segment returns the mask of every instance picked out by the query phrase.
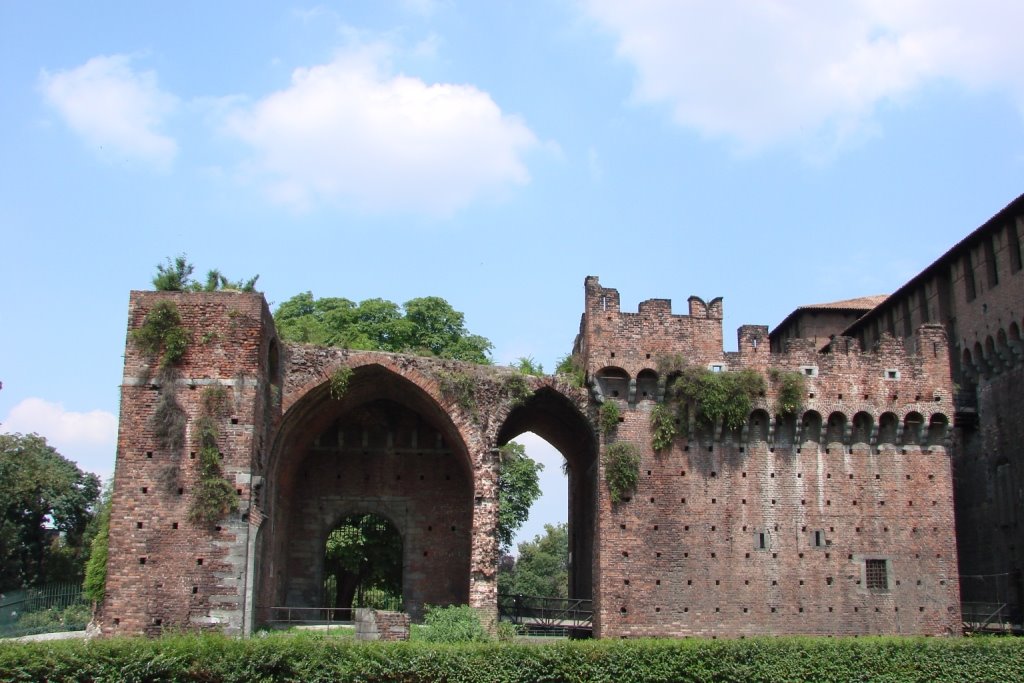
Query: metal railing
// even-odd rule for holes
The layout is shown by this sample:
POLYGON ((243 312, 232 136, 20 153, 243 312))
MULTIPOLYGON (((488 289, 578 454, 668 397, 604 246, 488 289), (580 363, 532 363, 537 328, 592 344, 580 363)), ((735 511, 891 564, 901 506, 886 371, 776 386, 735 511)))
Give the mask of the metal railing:
POLYGON ((354 610, 350 608, 273 606, 261 609, 266 625, 281 626, 315 625, 322 626, 348 626, 354 624, 354 610))
POLYGON ((593 613, 593 602, 588 599, 560 598, 506 594, 498 594, 499 619, 507 621, 523 628, 529 634, 584 635, 592 631, 593 613))

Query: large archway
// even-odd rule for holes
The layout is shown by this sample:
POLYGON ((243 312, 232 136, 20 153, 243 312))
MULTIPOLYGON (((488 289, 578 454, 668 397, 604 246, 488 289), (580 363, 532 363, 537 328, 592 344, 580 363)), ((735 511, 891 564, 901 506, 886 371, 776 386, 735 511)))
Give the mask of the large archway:
POLYGON ((498 433, 498 442, 501 446, 523 433, 531 432, 539 436, 557 449, 566 460, 568 479, 569 582, 568 591, 570 598, 593 599, 593 570, 598 470, 597 463, 598 443, 592 425, 577 405, 553 387, 541 387, 529 399, 512 410, 498 433))
POLYGON ((467 449, 450 416, 421 385, 380 364, 343 367, 350 373, 344 391, 332 390, 328 380, 312 387, 290 405, 281 420, 267 466, 263 508, 266 512, 257 558, 260 580, 255 601, 259 607, 325 608, 329 573, 324 546, 339 522, 353 515, 372 515, 388 520, 402 540, 401 592, 403 609, 418 619, 426 606, 469 602, 474 496, 473 474, 467 449))

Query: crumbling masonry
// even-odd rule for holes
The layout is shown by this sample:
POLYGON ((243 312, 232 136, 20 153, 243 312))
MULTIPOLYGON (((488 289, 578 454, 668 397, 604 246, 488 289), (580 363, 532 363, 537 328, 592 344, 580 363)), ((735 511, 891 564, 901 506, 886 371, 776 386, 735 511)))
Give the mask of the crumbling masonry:
POLYGON ((405 609, 416 619, 427 604, 468 603, 493 620, 496 613, 497 447, 527 430, 542 436, 566 457, 569 472, 570 594, 594 600, 594 632, 598 637, 783 634, 945 634, 959 631, 960 617, 948 433, 954 409, 947 340, 941 325, 921 325, 913 349, 885 334, 869 353, 842 336, 821 351, 803 340, 790 340, 784 352, 771 353, 767 327, 741 326, 738 352, 723 352, 722 302, 691 297, 687 314, 673 314, 669 300, 644 301, 637 312, 621 312, 618 293, 589 276, 585 283, 585 307, 575 351, 586 370, 587 387, 577 389, 566 376, 534 378, 507 369, 403 355, 282 344, 260 294, 132 292, 128 328, 137 329, 158 301, 174 302, 190 339, 174 373, 163 373, 129 336, 125 358, 107 586, 100 622, 105 633, 159 633, 162 629, 208 627, 244 634, 267 619, 271 607, 322 607, 325 538, 344 516, 365 511, 387 517, 402 534, 405 609), (674 378, 658 362, 669 356, 712 371, 754 370, 767 380, 742 428, 692 423, 661 452, 651 447, 651 410, 665 399, 674 378), (216 423, 221 471, 235 492, 237 508, 213 522, 189 519, 199 476, 198 415, 210 387, 222 387, 228 404, 216 423), (612 442, 633 443, 640 453, 639 484, 623 500, 613 505, 601 458, 612 442), (155 410, 170 395, 183 412, 185 438, 176 443, 156 433, 155 410), (800 410, 780 415, 775 370, 803 374, 800 410), (622 419, 608 436, 597 427, 600 404, 616 402, 622 419), (341 392, 331 388, 339 369, 348 381, 341 392))

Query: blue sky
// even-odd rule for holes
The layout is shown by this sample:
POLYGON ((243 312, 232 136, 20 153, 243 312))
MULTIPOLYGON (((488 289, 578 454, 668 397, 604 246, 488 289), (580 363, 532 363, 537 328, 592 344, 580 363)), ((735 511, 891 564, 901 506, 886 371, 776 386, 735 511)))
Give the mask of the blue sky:
MULTIPOLYGON (((591 273, 621 292, 625 310, 648 298, 672 298, 680 312, 688 295, 724 296, 727 346, 741 323, 776 325, 796 305, 890 292, 1024 190, 1024 5, 1002 1, 686 2, 557 0, 489 3, 422 0, 301 4, 258 2, 22 3, 0 0, 0 329, 0 430, 43 433, 65 455, 104 475, 112 471, 128 291, 147 288, 157 263, 185 251, 200 273, 215 266, 234 279, 255 275, 272 306, 302 291, 353 299, 443 296, 465 314, 469 329, 493 340, 495 363, 532 355, 549 369, 571 346, 582 310, 582 279, 591 273)), ((557 455, 528 439, 532 453, 548 462, 545 495, 523 537, 566 515, 557 455)))

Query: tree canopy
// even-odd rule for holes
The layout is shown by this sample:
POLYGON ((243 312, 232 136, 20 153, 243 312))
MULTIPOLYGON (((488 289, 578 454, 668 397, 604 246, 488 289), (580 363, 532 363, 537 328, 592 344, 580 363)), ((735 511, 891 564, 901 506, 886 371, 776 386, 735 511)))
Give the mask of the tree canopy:
POLYGON ((325 548, 326 576, 334 581, 328 592, 333 592, 333 607, 350 608, 358 589, 376 589, 398 598, 402 596, 402 538, 390 521, 373 514, 356 514, 345 518, 329 535, 325 548))
POLYGON ((523 446, 514 442, 510 442, 500 450, 500 471, 498 480, 499 514, 497 533, 501 552, 508 552, 511 548, 516 532, 528 518, 531 506, 541 494, 538 474, 543 468, 543 464, 537 462, 528 457, 523 446))
POLYGON ((0 568, 0 591, 58 581, 81 580, 89 540, 86 532, 93 517, 100 490, 100 483, 97 475, 82 472, 75 464, 62 456, 39 435, 0 434, 0 568))
POLYGON ((544 535, 536 535, 533 540, 520 543, 518 547, 518 557, 510 569, 499 572, 499 591, 503 593, 547 597, 568 597, 568 531, 566 522, 554 525, 546 524, 544 535))
POLYGON ((353 349, 411 353, 488 364, 492 343, 484 337, 469 333, 465 326, 463 314, 452 307, 445 299, 432 296, 412 299, 401 306, 385 299, 373 298, 357 303, 345 298, 335 297, 315 298, 311 292, 303 292, 282 303, 273 315, 279 335, 285 340, 327 346, 335 346, 353 349))

